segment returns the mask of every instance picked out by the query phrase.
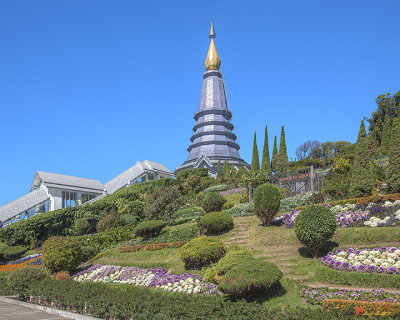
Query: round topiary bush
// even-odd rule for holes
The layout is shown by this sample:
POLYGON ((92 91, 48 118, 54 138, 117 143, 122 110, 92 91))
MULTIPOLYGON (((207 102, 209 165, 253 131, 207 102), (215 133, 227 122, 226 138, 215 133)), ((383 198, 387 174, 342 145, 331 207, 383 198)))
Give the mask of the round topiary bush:
POLYGON ((82 260, 82 251, 78 241, 72 238, 62 237, 52 237, 45 241, 42 247, 42 264, 53 273, 64 270, 67 271, 71 271, 78 267, 82 260))
POLYGON ((20 246, 10 246, 6 248, 2 250, 2 252, 4 259, 9 260, 14 260, 19 258, 28 250, 24 247, 20 246))
POLYGON ((168 223, 162 220, 149 220, 151 221, 143 222, 141 223, 136 226, 133 231, 135 234, 139 236, 150 237, 158 235, 161 231, 167 224, 168 223))
POLYGON ((212 192, 206 194, 202 204, 203 209, 208 213, 208 212, 217 211, 221 211, 223 206, 227 200, 220 194, 218 193, 212 192))
POLYGON ((281 195, 280 189, 276 186, 270 183, 266 183, 258 187, 255 192, 254 197, 254 205, 255 213, 259 218, 264 226, 269 226, 273 218, 279 210, 280 207, 281 195))
POLYGON ((295 220, 295 232, 297 237, 301 243, 308 247, 313 257, 317 257, 319 250, 333 235, 336 229, 336 218, 334 213, 326 207, 322 206, 310 206, 302 210, 295 220))
POLYGON ((214 234, 222 232, 230 229, 233 228, 233 219, 228 213, 224 212, 210 212, 202 217, 199 222, 200 226, 200 227, 205 229, 207 234, 214 234))
POLYGON ((253 260, 254 260, 254 258, 250 251, 245 249, 241 249, 237 250, 230 250, 223 258, 219 260, 215 267, 215 268, 219 275, 223 275, 227 272, 232 268, 246 261, 253 260))
POLYGON ((241 296, 261 291, 266 291, 274 285, 277 284, 283 275, 276 265, 272 263, 260 260, 256 260, 251 260, 243 261, 228 270, 218 285, 218 289, 223 293, 241 296))
POLYGON ((185 268, 197 268, 209 265, 211 263, 216 262, 223 257, 225 253, 225 249, 223 244, 221 240, 213 238, 205 237, 200 237, 192 240, 187 243, 181 247, 180 254, 180 258, 185 264, 185 268))

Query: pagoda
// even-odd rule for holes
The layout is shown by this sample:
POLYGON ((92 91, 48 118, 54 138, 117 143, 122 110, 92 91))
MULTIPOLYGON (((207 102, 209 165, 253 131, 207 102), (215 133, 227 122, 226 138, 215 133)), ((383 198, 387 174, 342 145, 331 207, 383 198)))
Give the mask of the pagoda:
POLYGON ((232 113, 228 108, 224 82, 222 78, 222 74, 219 70, 221 61, 218 55, 214 40, 216 35, 212 21, 209 37, 210 43, 206 59, 204 63, 206 70, 203 76, 204 79, 202 84, 199 107, 194 117, 196 124, 193 128, 194 133, 190 139, 191 143, 187 150, 189 154, 185 162, 180 166, 175 169, 175 174, 182 170, 197 168, 207 168, 214 177, 218 168, 218 162, 221 161, 221 169, 226 159, 233 170, 237 170, 243 166, 249 169, 250 167, 240 156, 238 151, 240 147, 236 142, 237 137, 233 132, 234 126, 230 121, 232 117, 232 113))

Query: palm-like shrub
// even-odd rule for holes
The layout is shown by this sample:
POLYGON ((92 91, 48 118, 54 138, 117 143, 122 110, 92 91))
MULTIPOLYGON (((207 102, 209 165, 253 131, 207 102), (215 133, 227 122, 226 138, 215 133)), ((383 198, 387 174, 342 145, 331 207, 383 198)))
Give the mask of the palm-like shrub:
POLYGON ((199 237, 188 242, 188 243, 181 247, 180 254, 180 258, 185 264, 185 268, 191 268, 207 266, 211 263, 216 262, 223 257, 225 253, 225 249, 223 244, 221 240, 213 238, 205 237, 199 237))
POLYGON ((224 204, 227 200, 221 195, 219 193, 213 192, 209 192, 211 193, 207 193, 203 201, 202 206, 204 210, 208 213, 208 212, 217 211, 221 211, 224 204))
POLYGON ((261 221, 264 226, 269 226, 273 218, 279 210, 280 206, 280 203, 282 195, 280 189, 276 186, 269 183, 265 183, 257 188, 254 195, 254 200, 255 212, 261 221))
POLYGON ((224 212, 210 212, 202 217, 199 223, 200 223, 200 227, 205 229, 207 234, 214 234, 222 232, 230 229, 233 228, 233 219, 228 213, 224 212))
POLYGON ((78 241, 72 238, 64 237, 52 237, 45 241, 42 247, 42 261, 43 265, 53 273, 64 270, 67 271, 71 271, 78 267, 82 260, 82 251, 78 241))
POLYGON ((317 257, 320 248, 324 246, 326 242, 332 237, 336 229, 336 219, 334 213, 329 209, 323 206, 313 206, 304 208, 295 220, 295 232, 300 242, 308 248, 313 257, 317 257))

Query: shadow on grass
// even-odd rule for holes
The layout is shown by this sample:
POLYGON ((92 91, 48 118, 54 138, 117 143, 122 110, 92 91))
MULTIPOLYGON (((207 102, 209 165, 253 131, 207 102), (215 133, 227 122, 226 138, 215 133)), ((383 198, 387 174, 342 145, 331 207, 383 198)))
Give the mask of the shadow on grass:
MULTIPOLYGON (((321 258, 325 256, 331 251, 335 248, 339 246, 340 245, 336 242, 332 241, 328 241, 325 246, 320 249, 319 251, 318 258, 321 258)), ((309 248, 304 247, 300 247, 298 250, 299 253, 302 257, 307 258, 313 258, 311 254, 308 249, 309 248)))
POLYGON ((275 284, 266 291, 261 291, 250 294, 249 293, 239 296, 230 295, 226 295, 226 299, 233 301, 245 300, 247 302, 256 302, 261 304, 266 301, 272 298, 279 297, 280 297, 286 294, 286 290, 279 281, 275 284))

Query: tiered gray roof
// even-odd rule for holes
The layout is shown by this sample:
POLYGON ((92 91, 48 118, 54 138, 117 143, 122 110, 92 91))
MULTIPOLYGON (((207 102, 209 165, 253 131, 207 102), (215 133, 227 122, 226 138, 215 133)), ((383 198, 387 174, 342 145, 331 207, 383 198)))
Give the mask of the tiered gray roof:
POLYGON ((34 190, 15 200, 1 207, 0 208, 0 221, 4 222, 5 221, 13 217, 30 209, 40 203, 50 198, 49 197, 46 191, 42 188, 34 190))

